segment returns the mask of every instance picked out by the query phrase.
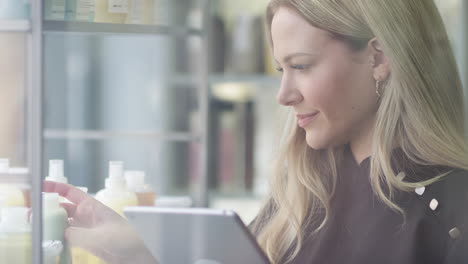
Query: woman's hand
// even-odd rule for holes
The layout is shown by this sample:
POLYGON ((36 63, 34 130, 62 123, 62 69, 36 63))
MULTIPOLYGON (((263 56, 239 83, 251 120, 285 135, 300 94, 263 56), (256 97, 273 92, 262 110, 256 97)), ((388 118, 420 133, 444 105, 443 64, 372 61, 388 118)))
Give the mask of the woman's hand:
POLYGON ((111 209, 82 191, 70 185, 60 183, 44 181, 43 192, 52 192, 56 193, 72 202, 74 204, 66 203, 60 204, 66 209, 69 219, 69 226, 64 235, 71 247, 77 247, 85 249, 110 264, 131 263, 158 263, 143 243, 131 225, 122 217, 111 209))

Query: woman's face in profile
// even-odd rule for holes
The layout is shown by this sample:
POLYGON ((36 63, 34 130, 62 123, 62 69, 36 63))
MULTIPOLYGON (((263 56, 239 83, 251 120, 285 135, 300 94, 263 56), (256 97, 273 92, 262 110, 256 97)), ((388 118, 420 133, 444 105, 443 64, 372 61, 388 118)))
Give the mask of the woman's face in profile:
POLYGON ((292 107, 297 115, 298 125, 306 131, 307 144, 314 149, 320 149, 352 142, 363 140, 369 136, 373 128, 378 99, 376 92, 376 86, 372 71, 372 57, 368 48, 358 51, 353 51, 343 42, 333 38, 331 34, 324 30, 315 27, 311 25, 297 13, 288 8, 280 8, 275 14, 272 21, 271 30, 273 45, 273 54, 278 67, 282 74, 281 86, 277 94, 277 99, 280 104, 292 107))

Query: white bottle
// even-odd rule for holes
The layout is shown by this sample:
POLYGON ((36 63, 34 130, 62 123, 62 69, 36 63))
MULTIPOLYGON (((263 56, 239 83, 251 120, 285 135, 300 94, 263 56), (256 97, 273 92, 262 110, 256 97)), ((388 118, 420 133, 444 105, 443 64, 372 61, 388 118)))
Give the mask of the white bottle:
MULTIPOLYGON (((45 180, 54 182, 63 183, 67 184, 68 182, 67 178, 64 175, 64 164, 63 160, 49 160, 49 173, 45 180)), ((63 197, 59 197, 59 202, 64 203, 71 203, 69 200, 63 197)))
POLYGON ((138 201, 137 196, 132 192, 128 191, 123 173, 123 162, 117 161, 111 161, 109 164, 109 177, 105 181, 105 189, 99 191, 96 195, 96 199, 123 216, 123 208, 129 206, 138 206, 138 201))
MULTIPOLYGON (((31 187, 30 183, 29 170, 28 168, 20 167, 10 167, 8 171, 8 174, 11 179, 16 183, 15 186, 17 188, 22 192, 24 201, 24 205, 20 205, 31 208, 31 187)), ((16 203, 18 204, 22 204, 22 201, 20 201, 16 203)), ((21 198, 17 198, 19 199, 21 200, 21 198)))
POLYGON ((23 192, 19 187, 19 186, 16 182, 12 182, 12 178, 10 176, 9 160, 1 158, 0 161, 0 207, 7 207, 26 206, 26 201, 23 192), (2 178, 7 179, 2 181, 2 178))
POLYGON ((47 181, 50 181, 62 183, 68 183, 67 179, 64 175, 64 165, 63 160, 50 160, 49 163, 49 174, 46 178, 47 181))
POLYGON ((145 172, 141 171, 125 171, 125 178, 127 182, 128 190, 135 193, 138 199, 138 206, 155 206, 155 193, 151 187, 147 184, 145 184, 145 172))
MULTIPOLYGON (((68 225, 68 217, 65 209, 61 207, 59 203, 60 201, 58 193, 43 193, 43 239, 44 243, 51 243, 54 241, 60 241, 64 248, 66 248, 65 239, 64 237, 65 231, 68 225)), ((69 250, 65 249, 62 253, 60 257, 60 263, 66 263, 69 256, 67 256, 69 250)))
POLYGON ((5 207, 7 208, 2 208, 0 213, 2 221, 0 223, 0 259, 1 263, 31 263, 32 242, 31 239, 31 227, 28 221, 28 213, 29 209, 25 207, 5 207))

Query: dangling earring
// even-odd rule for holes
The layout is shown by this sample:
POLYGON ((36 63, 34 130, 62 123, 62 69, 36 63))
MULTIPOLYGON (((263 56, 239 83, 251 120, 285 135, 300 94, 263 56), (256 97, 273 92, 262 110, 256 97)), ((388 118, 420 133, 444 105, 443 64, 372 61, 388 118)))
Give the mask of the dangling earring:
POLYGON ((376 82, 376 93, 378 98, 382 97, 381 96, 380 92, 379 91, 381 82, 382 81, 378 80, 376 82))

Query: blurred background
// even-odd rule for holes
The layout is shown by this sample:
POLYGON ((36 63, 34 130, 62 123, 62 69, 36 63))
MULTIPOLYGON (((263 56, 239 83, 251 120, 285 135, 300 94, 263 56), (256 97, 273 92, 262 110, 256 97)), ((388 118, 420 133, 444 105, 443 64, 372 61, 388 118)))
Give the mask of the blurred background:
MULTIPOLYGON (((83 18, 67 16, 67 10, 61 11, 45 2, 44 19, 42 26, 43 47, 41 69, 29 67, 28 48, 32 23, 20 24, 29 20, 22 13, 8 4, 0 5, 0 103, 0 157, 9 159, 11 167, 28 167, 28 95, 28 74, 39 70, 43 79, 41 103, 42 109, 42 131, 33 131, 42 134, 42 178, 48 176, 49 159, 64 160, 64 174, 72 185, 87 187, 91 195, 104 188, 105 179, 108 175, 108 162, 112 160, 124 161, 125 169, 145 171, 147 184, 156 192, 156 205, 184 201, 180 206, 204 206, 235 209, 247 223, 253 219, 267 190, 271 163, 281 130, 280 121, 284 111, 276 103, 275 96, 279 83, 264 35, 263 15, 267 0, 248 1, 213 0, 207 8, 198 1, 149 0, 143 3, 151 3, 151 14, 133 13, 125 18, 95 14, 83 18), (8 20, 19 22, 9 25, 8 20), (16 30, 7 29, 12 25, 16 30)), ((464 80, 467 75, 467 27, 465 21, 468 14, 468 4, 461 0, 436 0, 437 4, 444 19, 464 80)))

